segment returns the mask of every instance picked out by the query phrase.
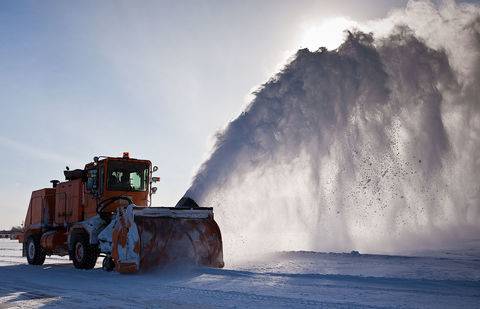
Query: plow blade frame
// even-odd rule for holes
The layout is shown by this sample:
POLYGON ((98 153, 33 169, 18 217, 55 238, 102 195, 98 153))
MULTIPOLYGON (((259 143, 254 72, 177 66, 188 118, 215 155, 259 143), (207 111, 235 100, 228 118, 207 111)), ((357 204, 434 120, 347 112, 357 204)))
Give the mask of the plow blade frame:
POLYGON ((217 224, 214 220, 212 208, 177 208, 155 207, 144 208, 128 206, 118 212, 119 217, 113 229, 113 237, 112 256, 116 265, 116 270, 122 273, 131 273, 148 270, 154 267, 170 264, 183 264, 222 268, 224 265, 221 233, 217 224))

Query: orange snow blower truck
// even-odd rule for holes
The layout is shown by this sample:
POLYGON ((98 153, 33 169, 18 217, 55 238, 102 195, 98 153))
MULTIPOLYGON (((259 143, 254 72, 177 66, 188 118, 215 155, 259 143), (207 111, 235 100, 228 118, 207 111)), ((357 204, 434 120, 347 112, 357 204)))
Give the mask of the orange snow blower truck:
POLYGON ((33 191, 24 224, 23 233, 19 235, 19 240, 23 245, 23 254, 31 265, 42 265, 47 255, 68 255, 77 269, 90 269, 94 267, 99 256, 103 256, 103 268, 108 271, 115 269, 121 273, 130 273, 174 262, 184 262, 211 267, 224 267, 221 233, 213 217, 213 209, 208 207, 199 207, 191 198, 183 197, 175 207, 150 207, 151 197, 157 189, 151 185, 160 178, 151 176, 158 168, 149 161, 130 158, 127 152, 121 157, 96 157, 82 169, 64 171, 66 181, 51 180, 52 187, 33 191))

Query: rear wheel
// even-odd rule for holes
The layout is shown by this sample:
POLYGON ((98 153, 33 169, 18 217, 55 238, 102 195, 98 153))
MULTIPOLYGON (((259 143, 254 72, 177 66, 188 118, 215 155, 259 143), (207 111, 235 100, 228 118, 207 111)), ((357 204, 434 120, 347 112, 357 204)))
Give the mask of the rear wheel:
POLYGON ((73 261, 75 268, 80 269, 91 269, 95 266, 99 253, 98 247, 89 243, 88 235, 81 233, 76 233, 71 236, 71 245, 72 243, 71 252, 71 257, 73 261))
POLYGON ((45 261, 46 255, 40 244, 40 237, 36 236, 30 236, 27 241, 26 250, 27 260, 30 265, 43 265, 44 261, 45 261))

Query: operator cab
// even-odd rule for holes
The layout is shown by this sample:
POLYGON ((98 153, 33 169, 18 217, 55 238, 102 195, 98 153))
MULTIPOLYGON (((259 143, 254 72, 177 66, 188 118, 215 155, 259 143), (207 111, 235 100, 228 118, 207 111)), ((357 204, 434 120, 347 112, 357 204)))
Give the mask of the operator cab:
POLYGON ((158 181, 158 177, 152 177, 152 173, 158 169, 155 165, 152 170, 152 165, 150 161, 130 158, 128 153, 124 153, 122 157, 95 157, 93 162, 86 164, 83 173, 85 197, 85 206, 91 217, 100 211, 110 213, 120 206, 127 205, 131 203, 137 205, 146 207, 150 205, 151 195, 155 193, 156 189, 151 186, 152 182, 158 181))

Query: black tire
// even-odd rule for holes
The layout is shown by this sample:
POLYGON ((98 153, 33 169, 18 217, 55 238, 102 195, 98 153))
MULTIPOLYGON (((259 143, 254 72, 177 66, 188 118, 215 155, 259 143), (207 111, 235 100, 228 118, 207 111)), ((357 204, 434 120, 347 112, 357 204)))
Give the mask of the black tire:
POLYGON ((75 268, 80 269, 94 269, 97 259, 99 255, 99 251, 98 246, 90 244, 89 241, 88 235, 81 233, 74 233, 71 237, 71 243, 72 245, 70 255, 73 261, 75 268))
POLYGON ((30 265, 43 265, 46 257, 45 251, 41 248, 40 241, 40 237, 38 236, 30 236, 27 241, 26 248, 26 252, 27 260, 30 265))
POLYGON ((111 256, 106 256, 103 260, 102 265, 102 269, 108 272, 114 270, 115 266, 115 264, 111 256))

